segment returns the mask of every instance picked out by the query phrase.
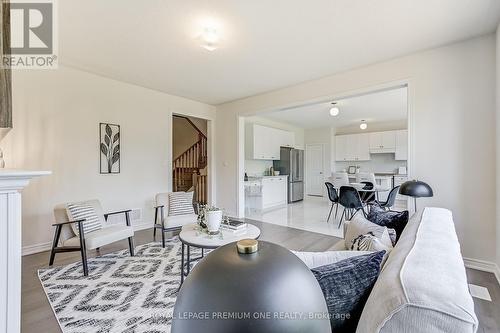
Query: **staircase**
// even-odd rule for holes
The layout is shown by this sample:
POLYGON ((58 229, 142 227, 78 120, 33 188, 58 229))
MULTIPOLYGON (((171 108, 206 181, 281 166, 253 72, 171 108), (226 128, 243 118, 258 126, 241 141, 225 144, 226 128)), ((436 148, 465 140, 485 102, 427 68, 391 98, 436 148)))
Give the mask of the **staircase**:
POLYGON ((196 193, 194 195, 197 202, 205 204, 207 201, 207 176, 205 172, 207 165, 207 137, 193 124, 189 118, 185 117, 177 116, 186 119, 198 132, 198 140, 173 161, 173 191, 187 191, 192 190, 196 193))

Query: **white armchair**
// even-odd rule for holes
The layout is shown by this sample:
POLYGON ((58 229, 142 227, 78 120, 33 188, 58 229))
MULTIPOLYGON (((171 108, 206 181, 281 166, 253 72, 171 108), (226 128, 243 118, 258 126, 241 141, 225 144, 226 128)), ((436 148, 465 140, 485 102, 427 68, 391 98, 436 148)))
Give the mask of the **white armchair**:
POLYGON ((90 200, 77 203, 77 204, 91 207, 97 216, 94 225, 97 225, 97 229, 89 232, 85 232, 85 219, 74 219, 68 216, 68 204, 63 204, 57 205, 54 209, 54 214, 56 223, 52 225, 56 227, 50 257, 49 262, 49 266, 53 265, 56 253, 77 251, 81 252, 84 276, 88 276, 88 268, 86 251, 99 248, 105 245, 128 238, 130 255, 134 256, 134 232, 133 228, 130 224, 129 210, 120 211, 104 214, 99 200, 90 200), (105 225, 109 215, 125 214, 125 225, 105 225), (70 227, 73 223, 74 227, 70 227))
POLYGON ((165 247, 165 233, 167 232, 179 230, 185 225, 197 222, 198 215, 195 214, 193 209, 193 213, 180 215, 169 216, 169 198, 170 194, 175 192, 166 192, 164 193, 158 193, 155 198, 156 203, 155 210, 155 219, 153 236, 156 241, 156 235, 157 229, 161 229, 162 242, 162 246, 165 247))

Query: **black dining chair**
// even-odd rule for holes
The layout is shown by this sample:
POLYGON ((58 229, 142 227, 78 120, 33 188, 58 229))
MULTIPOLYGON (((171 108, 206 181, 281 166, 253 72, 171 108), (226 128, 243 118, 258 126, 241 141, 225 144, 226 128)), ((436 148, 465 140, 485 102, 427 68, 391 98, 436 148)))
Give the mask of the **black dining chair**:
POLYGON ((400 186, 396 186, 390 191, 386 201, 384 202, 377 202, 379 206, 385 209, 390 210, 394 206, 397 194, 398 194, 400 186))
POLYGON ((335 219, 337 216, 338 207, 339 201, 339 197, 337 191, 332 183, 328 182, 325 182, 326 188, 327 186, 328 197, 331 203, 331 207, 328 215, 327 222, 328 223, 332 213, 333 207, 336 206, 335 213, 335 219))
POLYGON ((366 218, 366 213, 365 213, 361 199, 358 191, 354 188, 350 186, 341 186, 340 189, 339 200, 339 204, 344 207, 341 218, 339 222, 338 228, 340 228, 342 222, 344 217, 348 220, 352 219, 357 212, 361 210, 366 218))

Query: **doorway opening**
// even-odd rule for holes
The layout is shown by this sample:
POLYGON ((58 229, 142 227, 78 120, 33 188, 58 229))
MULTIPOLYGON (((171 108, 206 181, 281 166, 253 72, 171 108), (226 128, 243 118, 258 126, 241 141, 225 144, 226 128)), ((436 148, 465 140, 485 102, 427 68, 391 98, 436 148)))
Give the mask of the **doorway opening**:
MULTIPOLYGON (((239 172, 241 176, 239 187, 238 216, 341 237, 342 230, 339 226, 340 215, 327 221, 331 204, 328 197, 325 182, 332 182, 336 173, 343 173, 349 187, 363 181, 360 173, 375 177, 374 184, 380 191, 376 193, 380 202, 387 200, 390 190, 408 179, 411 168, 411 119, 408 82, 399 82, 366 89, 341 96, 327 98, 239 118, 239 172), (304 172, 303 201, 293 202, 277 196, 289 193, 290 183, 289 175, 280 168, 280 147, 283 152, 283 147, 304 152, 304 162, 298 169, 304 172), (280 183, 288 184, 288 189, 277 191, 280 183), (281 183, 276 180, 272 182, 266 177, 281 177, 281 183)), ((398 195, 394 210, 407 209, 407 199, 398 195)))
POLYGON ((206 204, 208 200, 208 160, 208 121, 204 119, 188 116, 172 114, 172 154, 173 158, 172 167, 172 187, 173 191, 194 191, 194 201, 202 204, 206 204))

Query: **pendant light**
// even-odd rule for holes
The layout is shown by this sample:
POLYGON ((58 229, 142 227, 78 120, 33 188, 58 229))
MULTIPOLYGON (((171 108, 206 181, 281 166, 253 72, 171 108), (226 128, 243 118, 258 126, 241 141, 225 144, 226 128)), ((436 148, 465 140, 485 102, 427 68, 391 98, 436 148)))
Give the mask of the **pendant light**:
POLYGON ((331 104, 332 106, 329 111, 331 116, 336 116, 338 115, 340 111, 338 107, 336 105, 337 103, 336 102, 332 102, 331 104))
POLYGON ((360 129, 363 130, 367 129, 367 122, 366 124, 365 120, 362 120, 360 125, 360 129))

